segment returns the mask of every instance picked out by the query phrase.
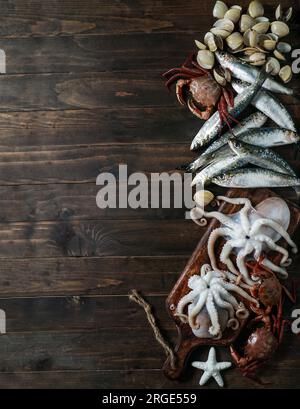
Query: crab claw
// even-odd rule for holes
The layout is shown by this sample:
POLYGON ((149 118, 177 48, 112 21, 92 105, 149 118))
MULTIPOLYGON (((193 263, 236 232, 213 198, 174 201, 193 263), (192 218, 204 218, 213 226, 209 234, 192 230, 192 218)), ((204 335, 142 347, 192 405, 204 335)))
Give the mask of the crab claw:
POLYGON ((178 100, 181 105, 186 105, 186 101, 184 97, 184 92, 183 90, 184 86, 188 84, 190 82, 187 80, 183 80, 181 79, 176 82, 176 95, 178 100))
POLYGON ((211 115, 213 108, 213 106, 209 106, 204 110, 203 111, 201 110, 196 106, 191 98, 189 98, 187 102, 188 107, 193 114, 199 118, 205 120, 209 119, 209 118, 211 115))

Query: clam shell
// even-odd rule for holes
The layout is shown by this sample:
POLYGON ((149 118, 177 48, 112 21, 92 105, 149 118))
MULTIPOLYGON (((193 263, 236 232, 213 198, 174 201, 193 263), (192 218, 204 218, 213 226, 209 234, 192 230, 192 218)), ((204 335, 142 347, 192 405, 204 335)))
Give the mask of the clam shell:
POLYGON ((259 66, 264 64, 266 59, 266 58, 265 54, 260 52, 253 53, 255 54, 250 55, 249 60, 252 65, 259 66))
POLYGON ((204 42, 206 46, 207 45, 210 51, 214 52, 218 49, 223 49, 223 41, 221 37, 213 34, 212 32, 207 32, 204 38, 204 42))
POLYGON ((243 14, 241 17, 239 25, 240 29, 241 32, 243 33, 247 31, 247 30, 252 28, 255 23, 255 20, 250 16, 246 14, 243 14))
POLYGON ((267 36, 271 39, 276 40, 274 41, 278 41, 279 37, 279 36, 273 33, 268 33, 267 36))
POLYGON ((216 27, 214 27, 210 30, 214 35, 219 36, 223 39, 227 38, 231 33, 232 32, 227 31, 227 30, 216 27))
POLYGON ((289 34, 289 28, 287 24, 285 22, 281 21, 275 21, 271 23, 271 29, 272 33, 276 34, 279 38, 283 37, 289 34))
POLYGON ((266 39, 268 40, 264 40, 262 43, 263 48, 268 51, 273 51, 275 49, 277 42, 274 40, 266 39))
POLYGON ((285 14, 283 15, 282 19, 284 22, 288 22, 291 18, 293 13, 293 7, 289 7, 285 14))
POLYGON ((241 11, 242 11, 242 7, 239 5, 234 5, 230 8, 235 9, 237 9, 241 11))
POLYGON ((208 69, 212 69, 214 65, 215 61, 215 59, 214 55, 211 51, 207 50, 199 50, 197 56, 197 61, 199 65, 203 68, 208 69))
POLYGON ((218 28, 223 29, 230 32, 230 33, 233 32, 234 28, 234 24, 231 20, 223 18, 223 19, 218 20, 214 23, 213 27, 214 27, 218 28))
POLYGON ((265 22, 269 22, 269 18, 264 16, 259 16, 261 17, 257 17, 255 20, 255 23, 265 22))
POLYGON ((228 11, 228 7, 227 6, 224 2, 220 1, 216 1, 215 5, 213 9, 213 15, 215 18, 222 19, 227 11, 228 11))
POLYGON ((244 44, 249 47, 254 47, 257 45, 258 41, 258 35, 256 31, 251 30, 247 30, 244 34, 243 39, 244 37, 244 44))
POLYGON ((203 50, 207 49, 207 46, 201 42, 197 40, 195 40, 195 43, 197 47, 201 50, 203 50))
POLYGON ((241 10, 240 10, 236 8, 231 8, 225 13, 224 18, 227 19, 231 20, 233 23, 237 23, 239 21, 241 13, 241 10))
POLYGON ((226 41, 228 45, 232 50, 236 50, 240 48, 243 44, 244 40, 243 41, 243 37, 239 32, 235 32, 226 38, 226 41))
MULTIPOLYGON (((193 197, 194 201, 198 207, 204 207, 210 203, 214 198, 214 194, 211 192, 207 190, 198 190, 200 191, 196 191, 193 197)), ((215 69, 214 72, 216 71, 215 69)))
POLYGON ((217 50, 217 46, 215 41, 215 37, 213 33, 209 32, 205 35, 204 39, 204 43, 206 44, 210 51, 215 52, 217 50))
POLYGON ((262 4, 258 1, 254 0, 249 5, 248 12, 251 17, 256 18, 264 15, 264 8, 262 4))
POLYGON ((282 16, 282 6, 279 4, 276 9, 275 12, 275 16, 276 20, 281 20, 282 16))
POLYGON ((222 86, 225 87, 227 82, 225 78, 221 75, 219 74, 218 70, 214 69, 213 72, 214 77, 217 83, 222 86))
POLYGON ((280 52, 278 50, 274 50, 274 55, 277 59, 282 61, 286 61, 286 59, 284 55, 280 52))
POLYGON ((266 72, 269 73, 274 76, 279 74, 280 69, 280 64, 278 60, 276 58, 272 57, 268 57, 267 59, 266 68, 266 72))
POLYGON ((283 42, 279 42, 276 47, 279 52, 282 53, 287 53, 291 52, 292 47, 291 46, 289 43, 283 42))
POLYGON ((292 77, 292 70, 290 66, 288 65, 286 65, 282 67, 279 72, 279 76, 284 83, 286 83, 290 81, 292 77))
POLYGON ((252 27, 252 31, 253 30, 260 34, 266 34, 270 26, 270 23, 268 22, 260 22, 256 24, 252 27))

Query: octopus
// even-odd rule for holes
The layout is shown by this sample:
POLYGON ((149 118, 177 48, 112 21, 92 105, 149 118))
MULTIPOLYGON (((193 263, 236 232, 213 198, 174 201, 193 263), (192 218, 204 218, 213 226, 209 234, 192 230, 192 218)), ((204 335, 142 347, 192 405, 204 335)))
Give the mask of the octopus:
POLYGON ((288 276, 286 268, 291 262, 288 251, 283 247, 275 243, 281 238, 285 239, 287 243, 291 246, 293 254, 299 250, 286 231, 290 222, 290 211, 285 201, 278 197, 269 198, 263 201, 254 209, 249 199, 245 198, 229 198, 218 195, 217 200, 238 205, 243 205, 242 209, 238 212, 231 215, 227 215, 217 211, 208 212, 200 207, 195 207, 192 211, 192 217, 198 224, 203 225, 203 218, 199 223, 198 219, 202 217, 217 219, 222 225, 218 228, 214 229, 210 235, 208 242, 208 254, 213 269, 222 273, 218 266, 214 249, 216 241, 222 237, 226 240, 219 257, 220 261, 226 266, 228 270, 237 276, 248 285, 252 286, 258 280, 249 274, 247 266, 247 258, 253 258, 282 278, 286 278, 288 276), (266 253, 269 249, 282 255, 281 259, 278 265, 269 260, 266 253), (233 251, 236 253, 236 267, 230 257, 233 251))
POLYGON ((218 339, 222 337, 222 332, 219 318, 218 309, 223 309, 227 311, 229 319, 228 318, 227 327, 233 330, 238 330, 240 324, 239 320, 244 320, 248 317, 249 313, 243 303, 238 301, 231 293, 235 293, 252 304, 258 305, 258 301, 237 285, 227 281, 224 278, 219 272, 213 270, 209 264, 204 264, 201 268, 200 275, 194 275, 188 279, 188 287, 192 290, 179 300, 176 310, 175 315, 179 317, 183 323, 188 323, 192 329, 196 329, 200 326, 196 319, 202 310, 206 308, 211 324, 209 328, 209 333, 218 339), (189 303, 188 315, 184 314, 184 309, 189 303))

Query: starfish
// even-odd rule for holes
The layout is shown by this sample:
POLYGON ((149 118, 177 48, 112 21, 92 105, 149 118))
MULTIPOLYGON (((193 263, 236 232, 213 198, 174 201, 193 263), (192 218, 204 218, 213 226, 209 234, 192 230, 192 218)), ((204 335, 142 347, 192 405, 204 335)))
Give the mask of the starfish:
POLYGON ((212 376, 221 388, 225 385, 220 374, 220 371, 225 369, 231 367, 231 362, 216 362, 216 352, 214 347, 211 347, 209 353, 208 358, 206 362, 196 361, 192 362, 192 366, 199 369, 202 369, 204 372, 199 382, 200 386, 204 385, 212 376))

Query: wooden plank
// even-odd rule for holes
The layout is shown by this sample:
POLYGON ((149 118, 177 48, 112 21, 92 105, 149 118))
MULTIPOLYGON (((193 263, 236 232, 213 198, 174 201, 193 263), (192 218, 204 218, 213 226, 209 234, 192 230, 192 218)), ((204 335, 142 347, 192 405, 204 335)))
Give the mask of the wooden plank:
POLYGON ((68 257, 54 258, 2 259, 0 265, 0 297, 37 296, 72 295, 113 295, 117 294, 126 296, 131 288, 139 289, 144 295, 155 294, 167 294, 175 283, 189 256, 174 256, 170 257, 158 256, 134 257, 82 257, 78 258, 68 257))
MULTIPOLYGON (((162 349, 155 339, 152 330, 148 328, 131 329, 110 327, 101 330, 80 332, 73 331, 69 332, 36 332, 32 334, 27 332, 13 333, 8 333, 0 337, 0 353, 1 361, 0 372, 24 372, 47 371, 99 370, 131 370, 160 369, 164 356, 162 349)), ((285 342, 272 361, 272 365, 282 368, 291 369, 295 376, 299 376, 300 368, 298 364, 300 357, 298 345, 298 336, 286 334, 285 342), (287 348, 293 351, 293 354, 287 354, 287 348)), ((197 359, 201 360, 207 356, 207 346, 196 352, 197 359)), ((221 359, 229 354, 228 349, 218 350, 218 355, 221 359)), ((175 332, 168 331, 168 338, 173 339, 175 332)), ((242 375, 237 371, 236 375, 239 379, 242 375)))
POLYGON ((28 73, 58 73, 81 72, 134 70, 139 69, 148 71, 152 69, 163 70, 167 67, 180 65, 189 53, 196 48, 193 35, 187 35, 168 33, 156 33, 152 34, 112 35, 51 37, 34 38, 24 38, 4 39, 0 37, 0 48, 6 51, 6 72, 10 75, 28 73))
MULTIPOLYGON (((113 108, 86 110, 43 111, 17 112, 0 112, 0 152, 7 150, 10 145, 15 151, 40 150, 47 146, 73 146, 127 144, 164 144, 167 153, 170 144, 184 143, 188 152, 191 141, 198 131, 202 123, 199 119, 192 115, 187 108, 181 107, 177 104, 172 107, 132 108, 113 108)), ((289 109, 294 118, 299 117, 299 105, 290 105, 289 109)), ((286 155, 290 155, 293 145, 285 149, 286 155)), ((198 153, 194 153, 195 158, 198 153)))
MULTIPOLYGON (((74 295, 67 297, 56 297, 20 298, 0 299, 0 308, 5 311, 7 320, 6 327, 8 334, 17 333, 36 333, 48 331, 57 333, 72 332, 86 332, 108 330, 113 327, 115 331, 119 331, 131 329, 137 332, 144 330, 147 326, 147 321, 144 311, 136 304, 130 301, 127 295, 123 296, 79 296, 74 295)), ((165 311, 165 295, 159 296, 148 296, 147 299, 153 306, 155 312, 159 318, 159 322, 163 330, 169 330, 174 331, 175 327, 165 311)))
POLYGON ((0 224, 0 258, 9 258, 40 257, 55 257, 67 255, 75 257, 90 256, 136 256, 145 255, 149 256, 158 255, 185 255, 191 252, 204 230, 197 227, 192 221, 180 220, 141 220, 129 221, 123 220, 117 221, 113 220, 91 221, 84 222, 62 222, 10 223, 0 224))
MULTIPOLYGON (((119 177, 119 164, 126 164, 128 176, 135 172, 140 172, 148 176, 148 185, 150 187, 151 173, 176 173, 183 180, 183 174, 176 169, 180 166, 190 162, 197 158, 198 154, 189 150, 189 146, 185 143, 165 146, 164 144, 131 144, 124 149, 124 145, 120 144, 111 146, 107 145, 81 146, 64 145, 50 146, 45 145, 27 148, 21 147, 16 150, 13 146, 0 148, 0 185, 7 185, 59 184, 76 183, 96 183, 97 176, 101 173, 106 172, 112 173, 118 181, 119 177)), ((287 146, 277 150, 287 160, 296 171, 300 171, 300 164, 295 154, 296 146, 287 146)))
MULTIPOLYGON (((190 370, 189 376, 186 380, 179 382, 169 380, 163 375, 161 370, 157 369, 148 370, 144 369, 138 370, 99 370, 93 371, 40 371, 28 373, 0 373, 0 389, 32 389, 33 385, 39 389, 60 389, 64 388, 69 389, 107 389, 114 388, 119 389, 121 384, 123 389, 137 388, 146 389, 174 389, 174 393, 180 389, 185 389, 198 388, 200 393, 202 389, 215 389, 215 382, 210 382, 200 389, 199 384, 201 373, 195 369, 190 370)), ((224 371, 222 376, 225 381, 225 387, 236 389, 298 389, 299 368, 292 366, 289 368, 280 368, 275 364, 265 368, 262 378, 267 384, 258 384, 246 378, 241 376, 237 370, 224 371)))
MULTIPOLYGON (((3 222, 15 222, 58 221, 103 220, 111 219, 120 220, 153 219, 159 220, 180 219, 184 219, 186 209, 183 200, 181 208, 174 208, 173 204, 168 208, 140 208, 136 209, 130 208, 110 208, 100 209, 96 204, 95 198, 100 188, 93 183, 65 184, 61 184, 22 185, 16 186, 17 182, 15 180, 13 186, 0 186, 0 220, 3 222)), ((278 193, 287 199, 295 200, 295 192, 291 189, 278 189, 278 193)), ((209 189, 216 195, 224 193, 224 189, 216 186, 210 186, 209 189)), ((161 204, 162 201, 162 192, 160 191, 159 198, 161 204)), ((150 204, 151 197, 149 193, 148 198, 150 204)))
POLYGON ((119 178, 119 164, 128 164, 128 175, 135 172, 142 172, 150 177, 149 172, 159 173, 164 172, 174 172, 179 165, 190 162, 195 155, 184 145, 179 144, 170 146, 166 149, 165 145, 132 145, 126 149, 121 145, 109 146, 83 146, 79 147, 65 146, 45 146, 37 150, 32 149, 22 152, 7 150, 0 152, 0 184, 7 185, 53 183, 96 183, 97 176, 102 172, 109 172, 119 178))
MULTIPOLYGON (((88 109, 107 108, 127 108, 171 107, 179 106, 175 96, 168 93, 165 89, 161 74, 164 70, 170 68, 167 62, 158 70, 136 70, 98 73, 94 72, 88 73, 34 74, 4 75, 0 76, 1 98, 1 112, 22 110, 26 111, 39 110, 88 109)), ((286 96, 281 99, 290 105, 297 103, 296 98, 286 96)))
MULTIPOLYGON (((7 317, 7 334, 0 337, 0 353, 1 363, 0 372, 25 372, 45 371, 50 379, 53 371, 73 372, 77 371, 114 370, 114 375, 118 376, 116 371, 156 369, 160 368, 163 357, 161 349, 156 342, 150 328, 145 324, 146 320, 143 310, 136 304, 129 302, 128 297, 76 297, 72 297, 24 299, 0 299, 0 307, 6 311, 7 317), (144 347, 151 344, 151 348, 144 347), (131 336, 134 330, 135 337, 131 336)), ((273 368, 272 374, 264 371, 263 376, 272 382, 278 382, 277 368, 291 371, 295 377, 299 376, 300 367, 297 363, 299 359, 298 338, 287 330, 283 343, 269 366, 273 368), (287 349, 294 350, 294 354, 286 354, 287 349)), ((159 317, 159 323, 168 339, 174 341, 175 333, 170 321, 163 310, 164 297, 148 297, 149 301, 155 306, 155 310, 159 317)), ((231 387, 243 381, 239 371, 227 371, 231 387)), ((202 360, 207 354, 207 348, 203 347, 195 352, 193 357, 202 360)), ((218 357, 228 360, 229 356, 228 349, 218 349, 218 357)), ((191 376, 192 371, 188 370, 187 377, 191 376)), ((194 372, 194 376, 199 377, 199 373, 194 372)), ((289 386, 294 385, 290 380, 289 386)))
MULTIPOLYGON (((38 38, 34 37, 24 38, 0 38, 0 48, 5 50, 7 59, 6 70, 9 74, 57 73, 107 71, 142 70, 146 71, 145 75, 148 76, 148 71, 155 70, 163 71, 169 68, 180 66, 191 51, 198 51, 194 42, 195 38, 204 39, 206 25, 201 24, 201 20, 208 17, 202 16, 199 21, 200 32, 192 33, 144 33, 95 35, 85 35, 45 37, 38 38)), ((295 49, 300 47, 300 42, 295 31, 289 37, 289 41, 295 49)))
MULTIPOLYGON (((197 32, 213 22, 212 11, 215 0, 201 2, 194 0, 190 0, 183 3, 178 0, 151 1, 123 0, 117 2, 90 0, 81 1, 67 0, 60 2, 45 2, 12 0, 8 3, 3 0, 0 2, 2 10, 1 36, 11 37, 28 36, 56 36, 78 34, 96 34, 142 32, 150 33, 159 31, 184 32, 197 32)), ((297 0, 285 0, 281 3, 283 7, 294 6, 294 11, 299 9, 297 0)), ((274 15, 274 2, 268 1, 263 3, 268 14, 274 15)), ((248 0, 238 2, 247 9, 248 0)), ((295 16, 295 22, 299 17, 298 12, 295 16)))

